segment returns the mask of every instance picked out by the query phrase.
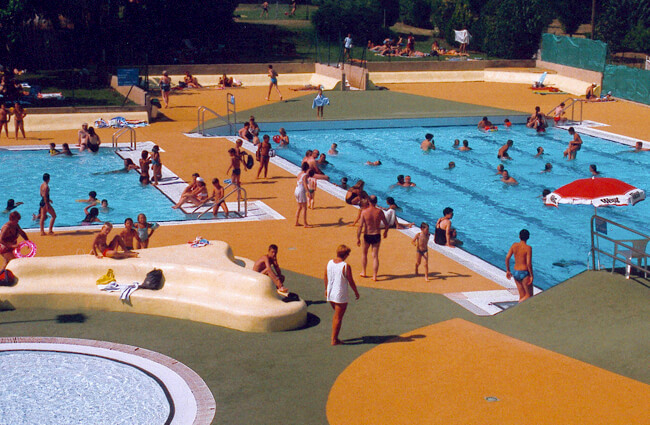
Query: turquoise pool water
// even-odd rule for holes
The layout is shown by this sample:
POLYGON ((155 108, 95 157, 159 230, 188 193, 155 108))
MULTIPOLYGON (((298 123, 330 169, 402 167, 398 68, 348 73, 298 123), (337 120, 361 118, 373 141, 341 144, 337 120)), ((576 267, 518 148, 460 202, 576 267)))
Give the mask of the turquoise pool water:
POLYGON ((103 148, 96 154, 85 152, 70 157, 62 156, 50 156, 48 150, 0 150, 0 168, 3 172, 0 181, 0 211, 4 209, 7 199, 12 198, 17 202, 25 202, 16 209, 21 213, 22 219, 20 224, 24 228, 38 228, 38 222, 32 220, 32 215, 38 212, 40 199, 39 191, 43 173, 49 173, 51 177, 50 186, 51 197, 57 216, 54 227, 75 226, 80 225, 85 216, 84 209, 87 204, 74 202, 79 199, 87 199, 90 191, 96 191, 98 199, 108 199, 109 211, 100 211, 99 220, 121 224, 127 216, 136 220, 139 213, 145 213, 149 221, 163 221, 186 220, 185 214, 171 208, 171 201, 153 186, 140 186, 137 172, 121 173, 110 173, 123 168, 123 160, 116 154, 114 149, 103 148))
MULTIPOLYGON (((565 130, 549 129, 545 135, 539 135, 522 125, 489 133, 482 133, 472 126, 455 127, 375 129, 365 130, 299 131, 290 133, 290 146, 277 150, 278 154, 294 163, 300 162, 306 150, 316 148, 326 153, 334 142, 338 144, 339 156, 327 156, 330 163, 324 170, 336 184, 346 175, 350 185, 363 178, 368 193, 377 195, 384 207, 386 197, 392 196, 403 210, 400 216, 417 224, 425 220, 433 227, 446 206, 454 208, 453 226, 457 228, 465 250, 503 269, 505 256, 511 244, 518 241, 518 233, 523 228, 530 230, 536 286, 546 289, 586 269, 590 243, 590 218, 594 212, 593 207, 563 205, 558 208, 544 206, 541 197, 544 187, 553 190, 578 178, 591 177, 588 166, 595 163, 604 176, 618 178, 643 189, 647 186, 650 162, 650 153, 631 153, 632 147, 588 136, 582 136, 584 144, 575 161, 566 161, 562 154, 571 138, 565 130), (506 169, 520 184, 516 186, 505 185, 496 174, 497 151, 508 139, 513 139, 514 145, 509 152, 513 160, 504 162, 506 169), (410 175, 417 186, 413 188, 391 187, 399 174, 410 175), (434 134, 436 150, 429 153, 420 151, 420 143, 429 132, 434 134), (460 152, 452 147, 455 138, 469 140, 470 152, 460 152), (540 173, 547 161, 554 165, 551 173, 540 173), (377 167, 364 165, 366 161, 382 160, 382 165, 377 167), (546 151, 541 158, 534 158, 538 145, 546 151), (446 169, 450 161, 456 162, 456 169, 446 169)), ((644 201, 633 207, 600 208, 598 214, 643 232, 650 214, 650 202, 644 201)), ((404 260, 412 261, 410 251, 404 260)), ((611 265, 609 261, 603 259, 603 264, 611 265)))
POLYGON ((171 408, 167 394, 158 381, 138 368, 117 361, 90 355, 49 351, 0 351, 0 372, 3 378, 0 382, 0 425, 31 424, 135 424, 150 425, 167 423, 171 413, 171 408))

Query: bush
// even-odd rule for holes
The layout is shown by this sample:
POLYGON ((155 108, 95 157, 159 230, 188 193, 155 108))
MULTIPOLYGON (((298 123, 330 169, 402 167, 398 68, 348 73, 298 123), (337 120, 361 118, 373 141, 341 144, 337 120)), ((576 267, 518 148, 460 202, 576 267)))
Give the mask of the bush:
POLYGON ((399 15, 395 13, 395 5, 399 7, 397 0, 320 0, 319 9, 312 15, 311 19, 319 35, 342 40, 348 33, 352 33, 357 45, 364 44, 367 39, 380 40, 387 31, 387 27, 392 26, 396 21, 399 15), (384 28, 384 10, 386 10, 386 28, 384 28))
POLYGON ((421 28, 431 28, 431 21, 432 5, 430 0, 400 0, 400 16, 403 22, 406 24, 421 28))
POLYGON ((473 24, 475 20, 469 4, 467 0, 456 0, 453 2, 448 2, 444 11, 443 12, 443 24, 441 29, 446 42, 453 46, 456 45, 454 30, 468 29, 472 34, 473 28, 473 24))
POLYGON ((616 52, 628 50, 648 51, 647 30, 650 25, 650 3, 646 0, 603 0, 597 21, 595 34, 601 40, 607 43, 608 47, 611 52, 616 52))

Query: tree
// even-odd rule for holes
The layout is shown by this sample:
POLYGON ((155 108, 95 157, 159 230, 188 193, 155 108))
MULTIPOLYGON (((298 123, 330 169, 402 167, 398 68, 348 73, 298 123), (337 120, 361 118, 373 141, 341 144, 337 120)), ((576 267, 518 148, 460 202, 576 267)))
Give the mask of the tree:
POLYGON ((479 42, 483 47, 483 51, 490 55, 510 59, 530 59, 538 49, 543 31, 547 28, 553 18, 547 0, 494 0, 482 10, 485 12, 481 15, 482 26, 485 34, 479 42))
POLYGON ((634 44, 636 48, 642 47, 647 36, 644 36, 650 26, 650 3, 646 0, 604 0, 601 6, 596 25, 595 32, 598 38, 607 43, 610 51, 615 52, 623 51, 633 47, 628 45, 630 42, 634 44))
POLYGON ((585 22, 588 22, 591 14, 591 0, 574 0, 570 1, 560 0, 556 0, 557 6, 556 8, 559 20, 565 33, 570 35, 576 33, 580 25, 585 22))
POLYGON ((472 33, 472 28, 475 18, 468 1, 466 0, 456 0, 453 2, 448 2, 446 9, 443 13, 443 26, 444 36, 447 42, 451 45, 455 45, 455 35, 454 30, 468 29, 472 33))

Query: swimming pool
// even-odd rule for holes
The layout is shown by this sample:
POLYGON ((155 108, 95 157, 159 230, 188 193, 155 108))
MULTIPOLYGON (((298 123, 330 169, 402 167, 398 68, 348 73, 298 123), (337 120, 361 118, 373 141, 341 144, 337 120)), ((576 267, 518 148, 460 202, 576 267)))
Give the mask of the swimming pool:
MULTIPOLYGON (((291 133, 291 144, 286 148, 277 150, 279 155, 294 163, 300 163, 306 150, 316 148, 326 153, 333 142, 338 144, 339 156, 328 156, 330 164, 323 169, 335 184, 343 177, 348 177, 350 185, 362 178, 369 194, 376 194, 384 206, 386 197, 392 196, 403 210, 400 216, 419 225, 423 220, 433 226, 446 206, 454 208, 453 226, 457 228, 465 250, 502 269, 506 253, 522 228, 527 228, 531 234, 529 242, 534 251, 535 285, 544 290, 585 270, 590 246, 589 220, 594 211, 593 207, 564 205, 559 208, 545 207, 540 196, 544 188, 555 189, 578 178, 590 177, 589 164, 596 164, 604 176, 618 178, 644 190, 647 180, 650 155, 631 153, 630 147, 602 139, 583 135, 584 144, 575 161, 567 161, 561 156, 571 138, 565 130, 551 129, 541 136, 522 125, 482 134, 474 126, 348 130, 295 131, 291 133), (513 160, 505 162, 506 169, 520 184, 516 186, 505 185, 496 174, 497 151, 509 138, 515 141, 509 152, 513 160), (436 151, 424 153, 419 149, 425 133, 434 133, 436 151), (410 175, 417 186, 413 188, 391 187, 399 174, 410 175), (472 151, 460 152, 452 147, 453 139, 468 140, 472 151), (547 161, 554 166, 550 173, 540 173, 547 161), (382 165, 377 167, 364 165, 366 161, 382 160, 382 165), (537 146, 545 148, 544 156, 534 158, 537 146), (451 160, 457 165, 453 170, 446 169, 451 160)), ((600 208, 598 214, 643 232, 650 211, 650 202, 643 202, 633 207, 600 208)))
POLYGON ((35 424, 94 423, 133 424, 167 424, 172 412, 167 392, 156 379, 137 368, 124 363, 90 355, 49 351, 23 351, 0 351, 0 372, 3 378, 0 382, 0 424, 30 423, 35 424))
POLYGON ((97 154, 87 152, 77 153, 73 156, 50 156, 48 150, 10 150, 0 149, 0 167, 3 171, 3 176, 0 180, 0 210, 5 207, 7 199, 11 198, 24 204, 17 208, 22 217, 21 224, 22 228, 38 228, 39 222, 32 220, 32 215, 38 212, 40 199, 39 188, 42 182, 43 173, 51 174, 50 193, 57 216, 54 227, 78 226, 85 217, 84 210, 87 204, 74 202, 79 199, 88 199, 89 191, 96 191, 98 199, 107 199, 109 204, 108 212, 100 209, 99 220, 121 224, 127 216, 136 220, 139 213, 145 213, 149 221, 167 221, 184 220, 188 218, 185 214, 172 208, 169 199, 153 186, 143 186, 139 184, 137 172, 112 172, 123 168, 123 160, 110 148, 101 148, 97 154))

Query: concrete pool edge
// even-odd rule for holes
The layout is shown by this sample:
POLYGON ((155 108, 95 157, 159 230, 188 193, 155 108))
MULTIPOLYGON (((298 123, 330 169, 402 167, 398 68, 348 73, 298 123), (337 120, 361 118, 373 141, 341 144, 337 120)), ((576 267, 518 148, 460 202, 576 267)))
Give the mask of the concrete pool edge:
POLYGON ((55 351, 91 355, 102 357, 122 362, 145 371, 157 379, 169 393, 173 403, 174 415, 170 423, 172 425, 202 425, 211 423, 216 413, 216 403, 210 390, 200 376, 190 368, 177 360, 154 351, 128 345, 102 341, 71 338, 49 337, 1 337, 0 342, 0 351, 15 351, 19 350, 42 351, 55 351))

